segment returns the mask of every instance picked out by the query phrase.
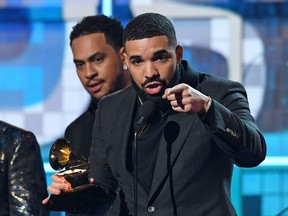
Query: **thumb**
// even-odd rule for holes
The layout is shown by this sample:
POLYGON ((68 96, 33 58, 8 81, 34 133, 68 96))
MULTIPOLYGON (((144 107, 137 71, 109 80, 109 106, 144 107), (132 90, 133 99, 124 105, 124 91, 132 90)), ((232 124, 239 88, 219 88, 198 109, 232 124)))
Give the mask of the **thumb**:
POLYGON ((167 98, 169 94, 170 88, 167 88, 162 96, 163 99, 167 99, 167 98))
POLYGON ((50 196, 49 196, 43 200, 42 203, 42 204, 46 205, 44 204, 47 204, 50 198, 50 196))

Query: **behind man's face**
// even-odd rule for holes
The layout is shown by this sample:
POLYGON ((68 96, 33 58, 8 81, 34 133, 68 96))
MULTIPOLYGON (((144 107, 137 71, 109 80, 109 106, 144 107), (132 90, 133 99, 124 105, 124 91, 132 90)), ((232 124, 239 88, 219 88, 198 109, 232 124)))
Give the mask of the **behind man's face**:
POLYGON ((73 40, 72 45, 72 50, 77 73, 78 76, 83 86, 94 98, 99 99, 103 96, 116 90, 119 89, 122 83, 122 62, 120 52, 115 51, 112 46, 106 43, 105 37, 104 33, 95 33, 82 36, 73 40))

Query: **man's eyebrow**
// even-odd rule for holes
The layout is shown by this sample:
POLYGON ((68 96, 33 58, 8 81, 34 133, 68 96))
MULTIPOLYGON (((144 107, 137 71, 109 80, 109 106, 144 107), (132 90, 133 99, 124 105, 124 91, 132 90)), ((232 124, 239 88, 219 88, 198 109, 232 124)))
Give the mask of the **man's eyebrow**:
POLYGON ((82 60, 80 60, 73 58, 73 61, 76 65, 76 63, 85 62, 82 60))
MULTIPOLYGON (((161 49, 163 50, 159 50, 153 53, 153 56, 158 56, 162 54, 168 54, 169 52, 165 49, 161 49)), ((141 58, 139 59, 143 58, 139 55, 134 55, 130 57, 130 59, 141 58)))
POLYGON ((132 55, 134 56, 130 56, 129 60, 130 58, 130 60, 137 59, 141 59, 141 56, 139 55, 132 55))
POLYGON ((160 54, 165 54, 169 53, 167 50, 163 49, 158 51, 157 51, 154 53, 152 54, 155 56, 162 55, 160 54))
MULTIPOLYGON (((88 57, 88 61, 92 61, 96 58, 95 57, 101 56, 105 56, 108 54, 101 52, 97 52, 88 57)), ((84 62, 84 60, 75 59, 74 57, 73 61, 74 63, 79 62, 84 62)))
POLYGON ((88 60, 91 61, 92 61, 97 57, 102 57, 107 56, 107 54, 103 52, 97 52, 95 53, 90 56, 89 56, 88 60))

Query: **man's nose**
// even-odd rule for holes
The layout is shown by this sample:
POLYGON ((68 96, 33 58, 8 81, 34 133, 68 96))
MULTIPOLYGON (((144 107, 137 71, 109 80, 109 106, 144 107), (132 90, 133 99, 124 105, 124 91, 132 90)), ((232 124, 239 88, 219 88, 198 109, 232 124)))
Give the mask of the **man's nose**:
POLYGON ((98 73, 96 69, 93 65, 94 64, 89 63, 91 64, 87 64, 86 67, 85 75, 87 78, 91 78, 97 75, 98 73))
POLYGON ((157 76, 158 76, 158 71, 156 67, 154 66, 153 62, 150 62, 146 64, 145 71, 145 77, 150 78, 157 76))

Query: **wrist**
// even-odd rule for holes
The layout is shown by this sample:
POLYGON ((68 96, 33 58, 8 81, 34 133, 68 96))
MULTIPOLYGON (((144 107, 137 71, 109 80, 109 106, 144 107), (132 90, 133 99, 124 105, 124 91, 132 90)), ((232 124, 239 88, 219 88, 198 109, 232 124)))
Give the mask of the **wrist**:
POLYGON ((206 102, 205 104, 204 102, 204 112, 207 113, 211 105, 212 100, 211 97, 207 96, 208 98, 206 102))

